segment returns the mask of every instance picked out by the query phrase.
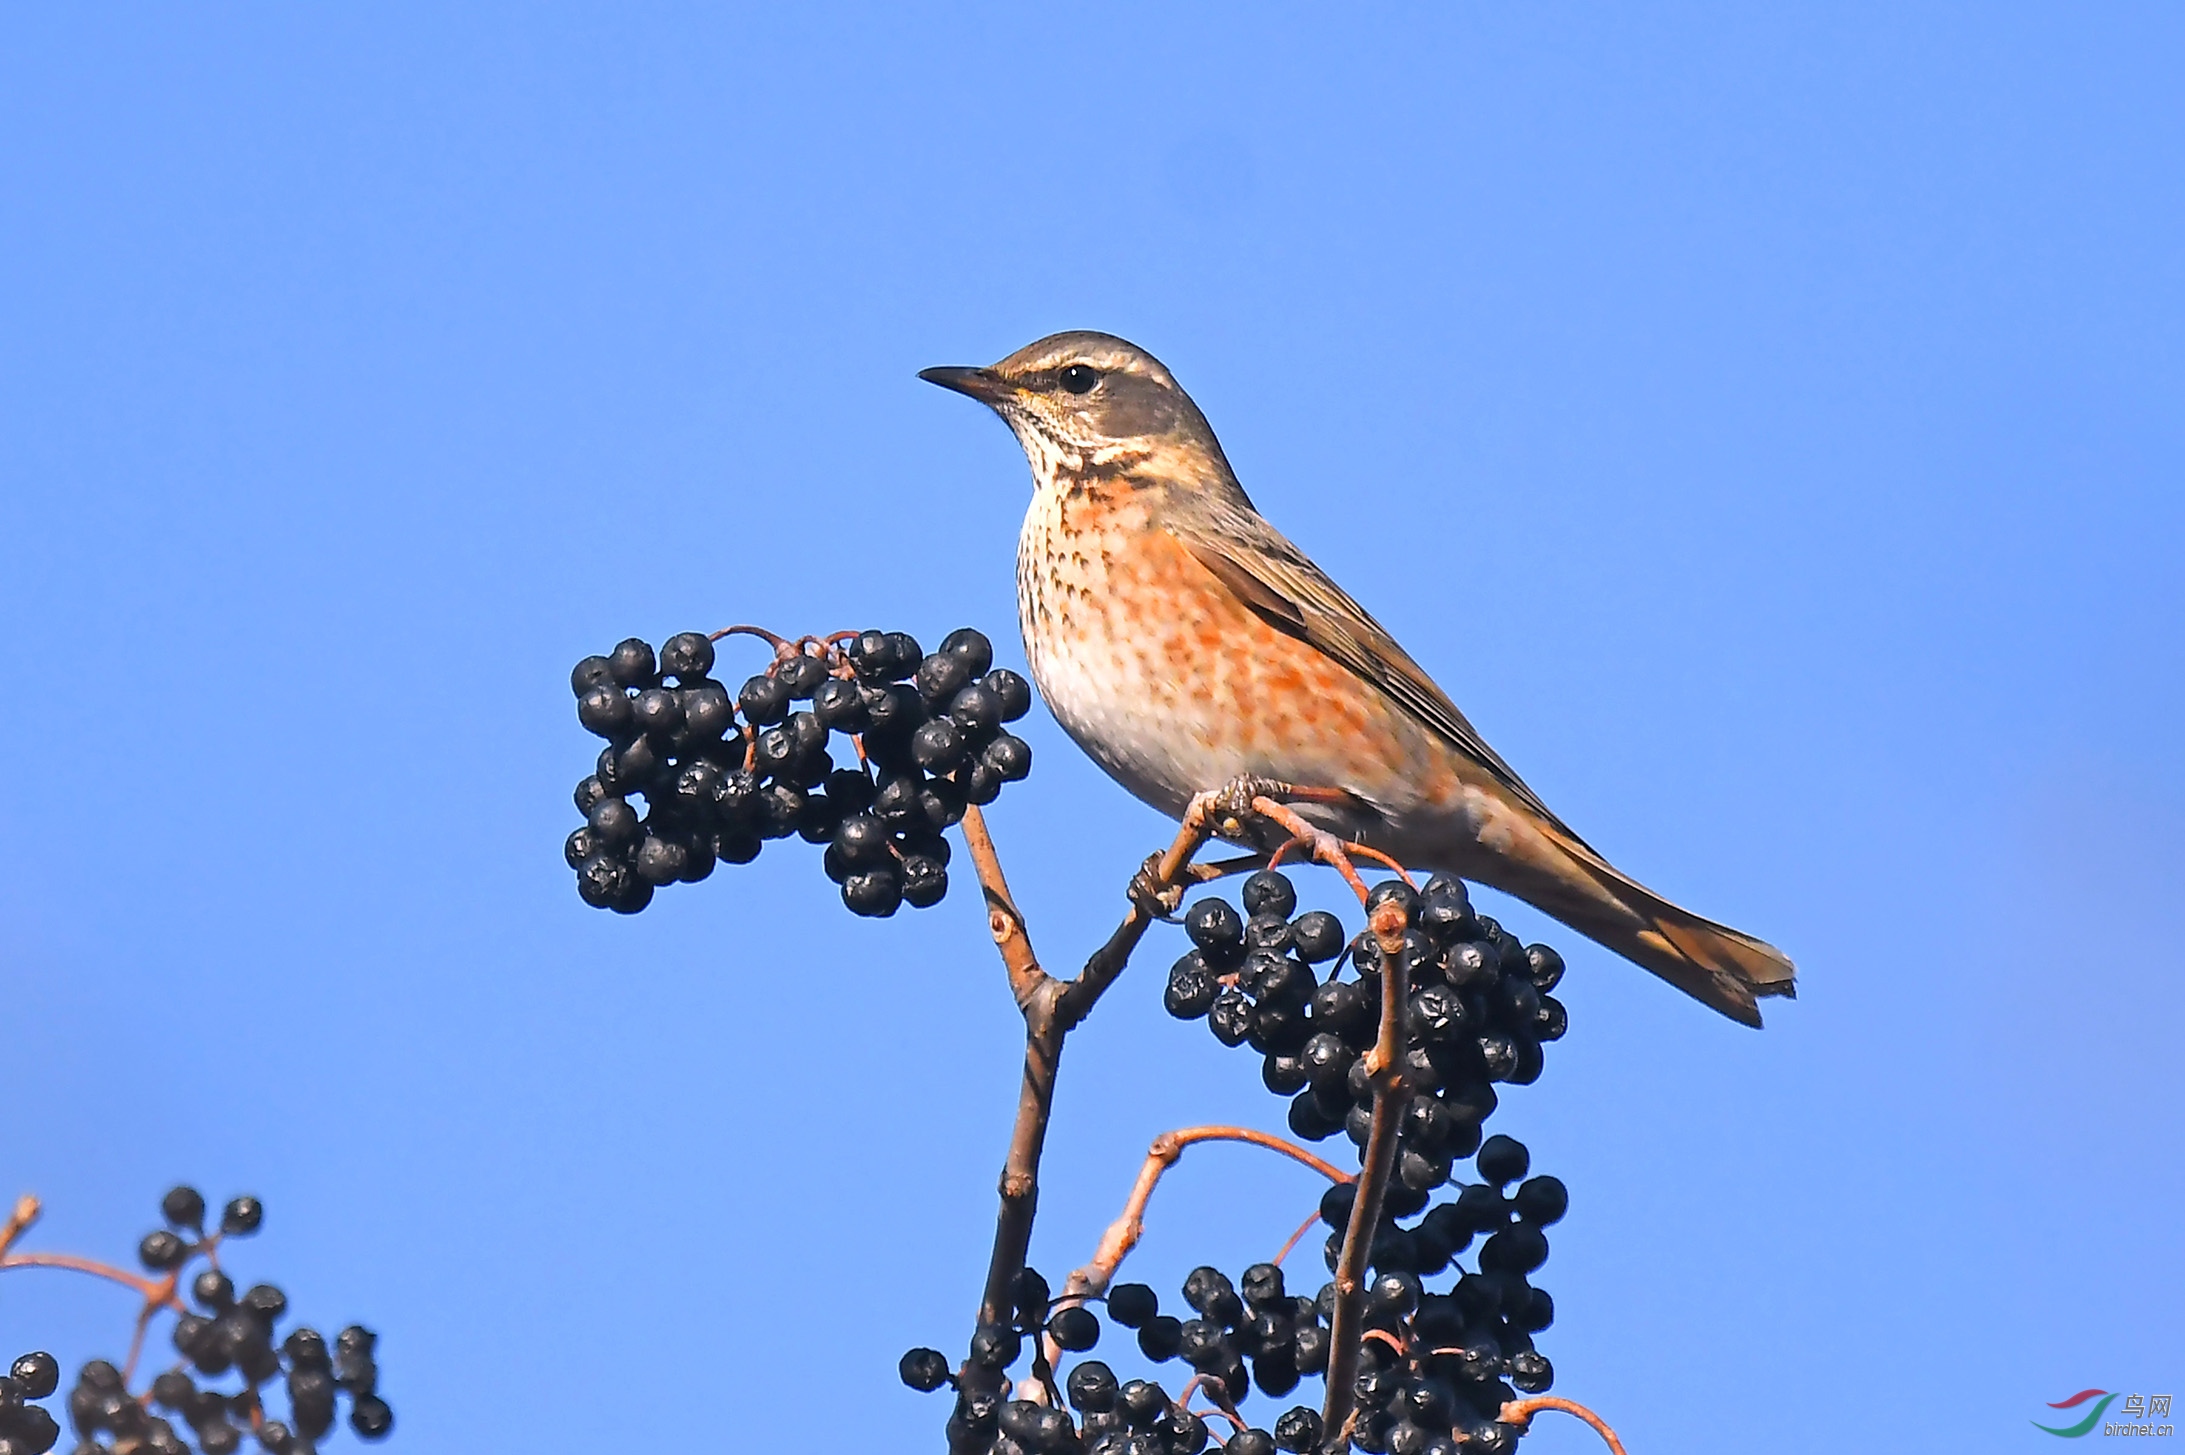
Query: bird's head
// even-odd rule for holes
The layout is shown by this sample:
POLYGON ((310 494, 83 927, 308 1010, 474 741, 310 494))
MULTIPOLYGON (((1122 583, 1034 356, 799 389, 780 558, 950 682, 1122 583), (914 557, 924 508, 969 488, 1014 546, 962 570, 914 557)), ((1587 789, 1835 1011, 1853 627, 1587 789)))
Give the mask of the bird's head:
POLYGON ((1070 331, 1039 339, 989 367, 939 367, 923 370, 918 377, 986 403, 1013 429, 1042 481, 1059 471, 1111 465, 1121 457, 1149 460, 1171 475, 1209 474, 1224 480, 1232 478, 1219 444, 1200 411, 1157 358, 1123 339, 1093 331, 1070 331))

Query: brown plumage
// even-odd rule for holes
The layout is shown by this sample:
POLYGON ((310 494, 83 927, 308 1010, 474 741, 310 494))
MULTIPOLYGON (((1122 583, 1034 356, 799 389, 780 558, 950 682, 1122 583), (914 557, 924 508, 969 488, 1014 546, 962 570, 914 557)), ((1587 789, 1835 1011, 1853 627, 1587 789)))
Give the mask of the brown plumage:
POLYGON ((1036 484, 1017 559, 1020 620, 1036 685, 1067 732, 1119 782, 1150 805, 1179 816, 1194 794, 1250 774, 1345 792, 1348 801, 1299 811, 1414 868, 1444 871, 1512 893, 1742 1023, 1760 1025, 1756 996, 1794 994, 1792 963, 1770 945, 1677 907, 1621 874, 1548 809, 1383 627, 1253 509, 1201 413, 1156 359, 1111 335, 1077 332, 1043 338, 988 369, 930 369, 920 376, 983 401, 1002 415, 1026 450, 1036 484))

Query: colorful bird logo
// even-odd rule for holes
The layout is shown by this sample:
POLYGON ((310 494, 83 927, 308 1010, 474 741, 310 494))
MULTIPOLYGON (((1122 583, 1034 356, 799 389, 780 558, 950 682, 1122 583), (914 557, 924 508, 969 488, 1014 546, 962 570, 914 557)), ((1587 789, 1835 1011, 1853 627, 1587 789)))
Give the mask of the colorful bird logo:
POLYGON ((2077 1438, 2089 1434, 2101 1418, 2109 1404, 2120 1396, 2115 1393, 2090 1388, 2079 1392, 2062 1401, 2052 1403, 2047 1407, 2055 1409, 2070 1409, 2099 1396, 2099 1401, 2080 1422, 2067 1427, 2052 1427, 2033 1422, 2036 1428, 2060 1437, 2077 1438))

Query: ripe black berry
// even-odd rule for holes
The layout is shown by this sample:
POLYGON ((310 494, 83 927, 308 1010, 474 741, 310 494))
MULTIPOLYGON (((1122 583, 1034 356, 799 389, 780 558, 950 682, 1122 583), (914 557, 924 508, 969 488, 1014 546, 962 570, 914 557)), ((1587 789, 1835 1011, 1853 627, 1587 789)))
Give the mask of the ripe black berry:
POLYGON ((587 689, 578 701, 578 715, 580 723, 586 730, 600 737, 615 738, 631 730, 632 720, 631 701, 622 689, 612 684, 601 684, 587 689))
POLYGON ((201 1229, 205 1210, 205 1200, 195 1188, 184 1185, 175 1187, 165 1194, 161 1203, 162 1215, 170 1226, 195 1230, 201 1229))
POLYGON ((364 1440, 377 1440, 385 1437, 392 1430, 393 1414, 387 1403, 375 1394, 359 1395, 353 1402, 349 1425, 364 1440))
POLYGON ((891 866, 853 872, 843 883, 841 893, 845 905, 855 913, 867 917, 888 917, 895 913, 904 898, 904 881, 891 866))
POLYGON ((1312 911, 1297 918, 1292 925, 1292 940, 1296 953, 1309 964, 1319 964, 1334 959, 1343 949, 1345 937, 1340 921, 1327 911, 1312 911))
POLYGON ((684 632, 670 637, 662 646, 658 665, 661 673, 674 676, 684 682, 703 677, 712 670, 715 660, 715 646, 704 633, 684 632))
POLYGON ((1124 1283, 1112 1286, 1107 1293, 1107 1306, 1109 1318, 1121 1327, 1139 1328, 1158 1313, 1158 1296, 1150 1286, 1140 1283, 1124 1283))
POLYGON ((146 1235, 139 1245, 139 1259, 148 1270, 163 1272, 179 1266, 189 1255, 189 1245, 174 1232, 162 1229, 146 1235))
POLYGON ((1230 1436, 1224 1447, 1224 1455, 1274 1455, 1278 1448, 1273 1437, 1267 1431, 1254 1427, 1240 1431, 1230 1436))
POLYGON ((773 675, 761 674, 749 678, 738 692, 737 705, 748 722, 760 726, 771 726, 781 723, 788 715, 791 698, 788 686, 773 675))
POLYGON ((1137 1330, 1137 1342, 1142 1353, 1155 1362, 1163 1362, 1176 1356, 1180 1349, 1183 1327, 1182 1321, 1170 1315, 1156 1314, 1144 1322, 1137 1330))
POLYGON ((1498 1187, 1524 1177, 1529 1167, 1529 1153, 1523 1144, 1510 1137, 1498 1134, 1485 1139, 1475 1163, 1481 1176, 1498 1187))
POLYGON ((1047 1330, 1059 1347, 1067 1351, 1080 1352, 1094 1347, 1098 1340, 1100 1329, 1099 1319, 1091 1310, 1080 1305, 1073 1305, 1056 1312, 1048 1321, 1047 1330))
POLYGON ((906 1353, 900 1361, 899 1370, 903 1383, 913 1389, 929 1393, 949 1381, 950 1371, 948 1360, 940 1351, 928 1348, 914 1348, 906 1353))
POLYGON ((245 1195, 231 1200, 223 1208, 219 1230, 226 1235, 245 1236, 256 1233, 262 1224, 263 1208, 258 1198, 245 1195))
POLYGON ((57 1360, 49 1353, 41 1351, 23 1355, 13 1362, 9 1376, 15 1383, 22 1398, 33 1400, 43 1399, 53 1394, 58 1387, 59 1367, 57 1360))
POLYGON ((1203 950, 1218 953, 1233 953, 1242 949, 1244 924, 1236 909, 1222 899, 1209 898, 1195 902, 1185 914, 1184 925, 1187 935, 1203 950))
POLYGON ((992 646, 985 634, 968 627, 951 632, 942 642, 940 652, 961 661, 970 676, 976 676, 987 672, 992 665, 992 646))
POLYGON ((638 687, 646 684, 656 675, 657 665, 653 649, 643 639, 629 638, 618 644, 608 658, 609 670, 614 681, 623 687, 638 687))
POLYGON ((1563 1217, 1568 1207, 1568 1194, 1565 1185, 1554 1176, 1542 1175, 1528 1179, 1520 1185, 1511 1200, 1518 1217, 1537 1226, 1551 1225, 1563 1217))
POLYGON ((987 744, 980 754, 980 761, 1004 783, 1021 781, 1030 773, 1032 757, 1030 746, 1021 739, 1004 732, 987 744))
POLYGON ((572 670, 570 680, 573 693, 580 698, 592 687, 615 685, 608 657, 592 655, 581 659, 572 670))

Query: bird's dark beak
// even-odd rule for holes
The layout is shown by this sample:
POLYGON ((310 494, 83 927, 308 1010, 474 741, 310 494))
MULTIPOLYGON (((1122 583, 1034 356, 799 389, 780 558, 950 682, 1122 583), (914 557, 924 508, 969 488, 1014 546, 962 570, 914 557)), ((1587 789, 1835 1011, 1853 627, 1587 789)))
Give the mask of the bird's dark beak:
POLYGON ((990 369, 958 366, 943 366, 924 369, 917 375, 922 380, 965 395, 996 408, 1014 392, 1013 386, 990 369))

